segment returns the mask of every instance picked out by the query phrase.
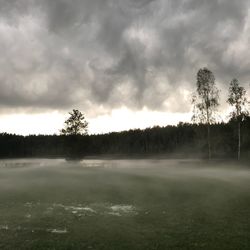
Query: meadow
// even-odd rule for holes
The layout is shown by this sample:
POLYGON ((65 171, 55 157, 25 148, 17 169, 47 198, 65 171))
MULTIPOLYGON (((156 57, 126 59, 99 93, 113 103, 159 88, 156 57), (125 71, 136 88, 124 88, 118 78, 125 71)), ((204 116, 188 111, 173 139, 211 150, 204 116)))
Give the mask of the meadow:
POLYGON ((132 160, 102 159, 88 159, 81 161, 66 161, 62 159, 17 159, 15 160, 0 160, 0 249, 54 249, 58 250, 97 249, 133 250, 138 249, 148 250, 159 249, 206 249, 221 250, 250 249, 250 168, 246 165, 240 165, 236 162, 212 161, 208 163, 198 160, 136 159, 132 160))

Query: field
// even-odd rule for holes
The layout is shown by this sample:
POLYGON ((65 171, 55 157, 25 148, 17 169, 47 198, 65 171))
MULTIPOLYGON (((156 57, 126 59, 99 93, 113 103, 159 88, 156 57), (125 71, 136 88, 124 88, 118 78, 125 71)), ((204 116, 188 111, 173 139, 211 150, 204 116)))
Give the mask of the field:
POLYGON ((63 160, 22 159, 18 160, 0 160, 0 249, 68 249, 113 249, 117 250, 152 249, 212 249, 225 250, 250 249, 250 168, 238 165, 234 163, 217 162, 205 163, 201 161, 183 160, 156 160, 152 159, 138 160, 87 160, 80 162, 67 162, 63 160))

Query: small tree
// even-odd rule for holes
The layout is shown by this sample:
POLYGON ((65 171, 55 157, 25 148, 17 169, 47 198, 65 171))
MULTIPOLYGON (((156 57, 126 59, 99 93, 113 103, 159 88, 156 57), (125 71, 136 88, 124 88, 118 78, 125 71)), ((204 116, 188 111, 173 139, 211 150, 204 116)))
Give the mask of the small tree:
POLYGON ((249 115, 249 113, 247 109, 247 106, 248 102, 246 96, 246 90, 242 87, 237 79, 233 79, 230 84, 229 89, 229 95, 227 101, 233 108, 233 110, 230 114, 230 117, 234 120, 236 120, 238 125, 238 152, 237 157, 238 155, 238 160, 240 159, 241 151, 241 123, 244 121, 245 117, 249 115))
POLYGON ((69 112, 70 117, 65 121, 65 128, 60 131, 62 133, 60 134, 69 135, 86 135, 88 131, 87 132, 88 123, 85 119, 84 115, 78 110, 74 109, 73 110, 72 112, 69 112))
POLYGON ((193 96, 192 100, 193 108, 193 114, 192 121, 194 122, 206 124, 207 128, 207 135, 208 155, 208 159, 211 159, 211 152, 210 129, 210 125, 215 122, 215 116, 217 109, 219 105, 219 91, 215 84, 215 78, 212 72, 208 68, 203 68, 198 71, 197 76, 197 81, 196 83, 197 87, 196 92, 193 96))

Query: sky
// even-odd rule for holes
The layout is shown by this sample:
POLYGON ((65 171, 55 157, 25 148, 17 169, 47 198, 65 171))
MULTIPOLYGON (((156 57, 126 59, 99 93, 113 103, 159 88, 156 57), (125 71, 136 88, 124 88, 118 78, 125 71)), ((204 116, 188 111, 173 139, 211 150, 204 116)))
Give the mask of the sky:
POLYGON ((31 134, 58 134, 68 113, 73 109, 78 109, 83 112, 89 123, 89 133, 94 134, 138 128, 144 128, 159 125, 177 124, 179 121, 190 122, 192 108, 190 102, 192 94, 196 87, 196 75, 199 68, 207 67, 214 73, 221 97, 221 104, 220 108, 223 118, 227 117, 228 106, 226 100, 229 83, 233 78, 237 78, 249 93, 250 73, 250 0, 75 0, 0 0, 0 131, 26 135, 31 134))

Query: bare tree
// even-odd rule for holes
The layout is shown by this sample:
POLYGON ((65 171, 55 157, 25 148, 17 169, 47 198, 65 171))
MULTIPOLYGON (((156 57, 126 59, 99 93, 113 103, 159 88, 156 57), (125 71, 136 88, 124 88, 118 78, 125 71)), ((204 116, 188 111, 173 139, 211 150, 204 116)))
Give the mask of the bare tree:
POLYGON ((74 109, 73 110, 72 112, 69 112, 70 117, 65 121, 65 128, 60 131, 62 133, 60 134, 69 135, 77 135, 81 134, 82 135, 86 135, 88 131, 87 132, 88 123, 85 119, 84 115, 78 110, 74 109))
POLYGON ((203 68, 198 71, 197 76, 197 81, 196 83, 197 87, 196 92, 193 96, 192 100, 193 108, 193 114, 192 121, 194 122, 206 124, 207 128, 207 137, 208 155, 208 159, 211 159, 211 148, 210 129, 210 125, 215 122, 215 117, 217 109, 219 105, 219 91, 215 84, 215 78, 213 74, 208 68, 203 68))
POLYGON ((246 90, 242 87, 237 79, 233 79, 230 84, 229 89, 229 95, 227 101, 233 108, 233 110, 230 114, 231 118, 237 121, 238 129, 238 152, 237 156, 239 161, 241 154, 241 123, 244 121, 245 117, 249 115, 249 113, 247 109, 247 106, 248 102, 246 96, 246 90))

